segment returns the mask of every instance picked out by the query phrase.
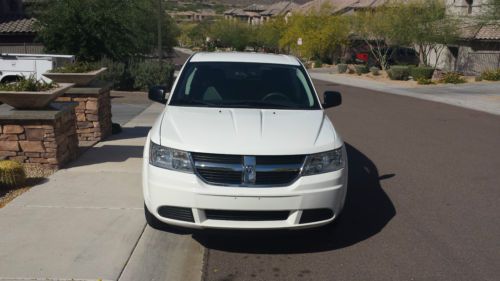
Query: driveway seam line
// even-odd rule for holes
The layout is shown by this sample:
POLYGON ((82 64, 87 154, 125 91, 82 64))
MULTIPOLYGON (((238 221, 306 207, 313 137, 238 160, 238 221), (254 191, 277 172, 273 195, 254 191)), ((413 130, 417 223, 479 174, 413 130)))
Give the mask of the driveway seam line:
POLYGON ((147 226, 147 224, 145 224, 141 233, 135 243, 130 254, 125 263, 118 276, 117 281, 120 281, 124 272, 130 261, 130 260, 138 245, 145 232, 145 230, 147 226))

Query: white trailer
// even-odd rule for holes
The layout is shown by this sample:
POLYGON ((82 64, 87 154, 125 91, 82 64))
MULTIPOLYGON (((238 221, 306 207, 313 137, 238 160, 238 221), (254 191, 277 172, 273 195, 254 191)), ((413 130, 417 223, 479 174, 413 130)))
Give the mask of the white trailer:
POLYGON ((14 54, 0 53, 0 83, 3 83, 16 81, 23 77, 29 77, 33 75, 37 80, 43 80, 49 83, 51 80, 41 75, 55 68, 69 63, 73 63, 76 58, 72 55, 56 55, 34 54, 14 54))

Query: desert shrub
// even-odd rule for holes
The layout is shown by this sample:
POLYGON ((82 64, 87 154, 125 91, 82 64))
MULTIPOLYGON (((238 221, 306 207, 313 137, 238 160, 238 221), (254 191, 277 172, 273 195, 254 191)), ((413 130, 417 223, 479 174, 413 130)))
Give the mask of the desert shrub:
POLYGON ((26 180, 26 175, 23 166, 19 163, 15 161, 8 160, 0 161, 0 187, 16 187, 20 186, 24 184, 26 180))
POLYGON ((487 70, 483 72, 482 72, 480 77, 484 80, 493 81, 500 81, 500 69, 495 69, 497 70, 487 70))
POLYGON ((448 72, 444 74, 443 74, 441 79, 440 80, 441 83, 449 83, 453 84, 466 83, 466 80, 462 77, 460 73, 454 72, 448 72))
POLYGON ((155 61, 148 60, 134 63, 130 68, 130 72, 134 81, 134 88, 137 89, 146 90, 153 86, 157 85, 161 85, 170 86, 173 79, 174 69, 171 64, 155 61))
POLYGON ((337 67, 339 73, 343 73, 347 72, 348 66, 347 64, 338 64, 337 67))
POLYGON ((33 92, 41 91, 45 91, 53 89, 58 87, 58 84, 52 82, 48 83, 42 80, 37 80, 35 76, 33 75, 27 77, 23 77, 19 80, 15 82, 11 83, 4 84, 0 84, 0 90, 5 91, 35 91, 33 92))
POLYGON ((404 80, 404 81, 408 80, 409 74, 409 67, 407 66, 397 65, 393 65, 395 66, 391 66, 391 67, 387 72, 391 80, 404 80))
POLYGON ((380 69, 377 67, 370 67, 370 69, 369 69, 372 74, 376 76, 380 75, 380 69))
POLYGON ((410 69, 409 67, 410 74, 413 78, 416 82, 417 81, 420 79, 432 79, 433 74, 435 69, 431 67, 411 67, 410 69))
POLYGON ((354 65, 354 67, 356 74, 361 75, 365 73, 368 73, 369 72, 367 66, 365 65, 354 65))
POLYGON ((347 69, 348 74, 355 74, 356 73, 354 69, 352 67, 348 67, 348 71, 347 69))
POLYGON ((99 75, 99 79, 112 83, 114 89, 128 89, 132 88, 133 84, 132 78, 131 77, 129 72, 128 74, 126 63, 122 62, 119 62, 108 59, 105 58, 98 63, 99 67, 106 67, 108 70, 99 75))
POLYGON ((435 84, 432 80, 427 78, 421 77, 416 80, 417 82, 417 84, 422 85, 428 85, 435 84))
POLYGON ((321 59, 316 59, 314 62, 314 68, 318 68, 322 67, 323 63, 321 59))
POLYGON ((476 82, 480 82, 483 81, 482 77, 481 76, 477 76, 474 78, 476 82))

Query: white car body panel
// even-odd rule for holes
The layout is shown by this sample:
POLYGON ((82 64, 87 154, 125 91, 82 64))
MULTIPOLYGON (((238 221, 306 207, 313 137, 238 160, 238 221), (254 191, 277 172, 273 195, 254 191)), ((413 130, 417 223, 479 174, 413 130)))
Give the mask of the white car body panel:
POLYGON ((316 153, 334 149, 341 146, 341 141, 337 140, 334 128, 322 110, 280 110, 258 109, 241 109, 184 107, 170 106, 164 115, 159 136, 160 144, 184 151, 224 154, 265 155, 291 155, 316 153))

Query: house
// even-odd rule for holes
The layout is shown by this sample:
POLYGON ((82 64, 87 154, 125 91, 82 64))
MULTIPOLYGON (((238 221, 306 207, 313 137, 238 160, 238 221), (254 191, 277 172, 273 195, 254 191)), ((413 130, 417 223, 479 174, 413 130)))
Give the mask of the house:
POLYGON ((283 2, 278 2, 271 5, 261 5, 253 4, 248 6, 244 8, 235 8, 225 11, 224 14, 225 19, 234 20, 239 20, 253 25, 257 24, 261 24, 273 17, 280 16, 287 16, 295 9, 300 6, 292 1, 281 1, 283 2))
MULTIPOLYGON (((449 71, 457 71, 469 75, 477 75, 486 70, 500 68, 500 21, 486 22, 481 20, 483 15, 487 12, 489 0, 446 0, 447 13, 452 16, 459 17, 462 21, 459 31, 459 41, 455 44, 446 46, 438 61, 437 67, 449 71)), ((435 61, 435 55, 430 59, 435 61)))
POLYGON ((43 53, 43 46, 35 42, 36 34, 36 20, 27 14, 25 8, 34 2, 34 0, 29 1, 13 0, 0 0, 0 53, 43 53))
POLYGON ((295 13, 304 14, 314 12, 319 12, 327 8, 332 14, 348 14, 361 9, 367 9, 376 7, 381 5, 387 2, 387 0, 313 0, 297 7, 291 12, 295 13))
POLYGON ((214 10, 208 9, 202 9, 204 10, 196 11, 190 11, 172 12, 168 14, 178 23, 185 22, 198 22, 210 20, 214 20, 219 17, 218 16, 214 10))

